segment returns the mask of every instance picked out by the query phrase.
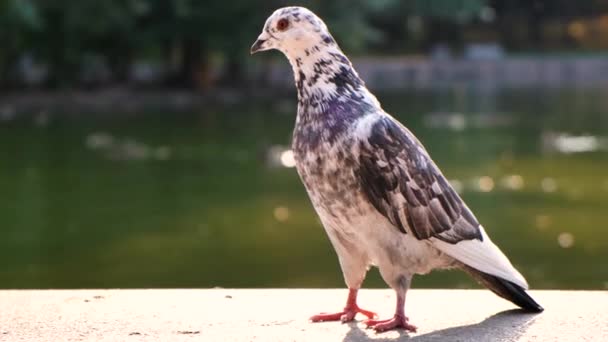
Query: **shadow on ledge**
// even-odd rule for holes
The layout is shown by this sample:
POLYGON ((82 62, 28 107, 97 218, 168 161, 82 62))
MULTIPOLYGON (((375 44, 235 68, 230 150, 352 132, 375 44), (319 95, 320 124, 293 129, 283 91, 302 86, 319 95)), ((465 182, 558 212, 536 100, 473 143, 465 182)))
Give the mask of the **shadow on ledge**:
POLYGON ((384 338, 381 334, 371 333, 372 337, 358 326, 356 322, 349 323, 350 329, 342 341, 347 342, 370 341, 378 342, 399 341, 499 341, 509 341, 516 340, 524 334, 527 329, 534 321, 536 314, 532 314, 519 309, 515 309, 500 312, 487 318, 479 323, 449 328, 436 331, 420 335, 411 336, 402 330, 398 338, 384 338))

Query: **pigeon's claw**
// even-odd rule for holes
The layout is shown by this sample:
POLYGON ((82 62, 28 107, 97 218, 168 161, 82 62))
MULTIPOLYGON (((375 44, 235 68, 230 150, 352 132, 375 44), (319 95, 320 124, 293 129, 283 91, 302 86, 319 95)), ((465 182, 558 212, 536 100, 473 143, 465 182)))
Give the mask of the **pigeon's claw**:
POLYGON ((355 305, 345 307, 343 311, 335 313, 327 314, 329 313, 323 313, 312 316, 310 319, 313 322, 320 322, 335 321, 348 322, 353 321, 357 313, 363 314, 370 319, 377 317, 376 313, 362 309, 355 305))
POLYGON ((350 288, 348 297, 346 305, 342 312, 335 313, 331 314, 323 313, 313 316, 309 319, 313 322, 339 321, 344 322, 348 322, 353 321, 357 313, 360 313, 368 317, 368 319, 372 319, 377 317, 376 313, 359 308, 357 304, 357 297, 358 289, 350 288))
POLYGON ((339 312, 337 313, 330 314, 326 313, 322 313, 315 315, 311 316, 309 320, 312 322, 336 321, 341 320, 342 316, 346 316, 344 312, 339 312))
POLYGON ((368 328, 372 328, 378 332, 384 332, 390 330, 401 328, 411 332, 416 332, 417 327, 413 325, 408 323, 408 318, 403 315, 395 315, 393 318, 384 320, 375 320, 371 319, 364 322, 368 328))
POLYGON ((367 317, 369 319, 373 319, 378 317, 378 315, 374 312, 362 309, 358 307, 356 307, 356 310, 353 315, 351 319, 347 321, 351 321, 357 313, 360 313, 367 317))

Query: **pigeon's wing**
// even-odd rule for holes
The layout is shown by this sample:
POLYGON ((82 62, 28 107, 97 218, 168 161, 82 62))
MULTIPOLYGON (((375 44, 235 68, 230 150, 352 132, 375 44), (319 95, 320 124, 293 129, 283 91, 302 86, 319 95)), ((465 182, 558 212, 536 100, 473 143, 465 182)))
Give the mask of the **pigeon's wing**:
POLYGON ((389 116, 383 116, 370 126, 369 131, 360 138, 359 177, 366 195, 375 208, 403 233, 412 234, 418 239, 429 241, 433 246, 470 267, 511 281, 527 289, 527 284, 525 280, 487 235, 484 230, 470 210, 451 186, 431 159, 424 148, 411 132, 389 116))

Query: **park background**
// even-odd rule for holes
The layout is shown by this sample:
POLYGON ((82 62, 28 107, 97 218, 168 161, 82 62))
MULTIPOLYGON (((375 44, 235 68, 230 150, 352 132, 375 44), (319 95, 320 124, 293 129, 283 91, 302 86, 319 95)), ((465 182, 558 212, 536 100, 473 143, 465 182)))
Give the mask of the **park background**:
MULTIPOLYGON (((320 15, 386 110, 413 130, 488 231, 534 288, 559 289, 608 289, 608 1, 594 0, 504 0, 254 1, 136 0, 0 0, 0 288, 211 287, 343 287, 338 262, 295 171, 289 147, 297 103, 289 63, 277 52, 249 56, 249 49, 272 10, 285 5, 305 5, 320 15)), ((458 272, 436 272, 414 279, 414 287, 476 287, 474 283, 458 272)), ((371 271, 364 286, 385 287, 376 270, 371 271)))

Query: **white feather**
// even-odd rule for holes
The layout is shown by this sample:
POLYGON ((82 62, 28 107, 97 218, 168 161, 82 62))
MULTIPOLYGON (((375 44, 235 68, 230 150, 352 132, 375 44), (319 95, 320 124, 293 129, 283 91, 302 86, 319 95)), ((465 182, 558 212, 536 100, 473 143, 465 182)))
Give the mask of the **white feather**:
POLYGON ((434 246, 443 252, 463 263, 478 270, 504 279, 512 282, 520 286, 525 289, 528 289, 528 284, 522 275, 514 268, 509 260, 491 240, 484 230, 480 225, 480 230, 484 241, 474 240, 467 240, 452 244, 433 238, 431 239, 434 246))

